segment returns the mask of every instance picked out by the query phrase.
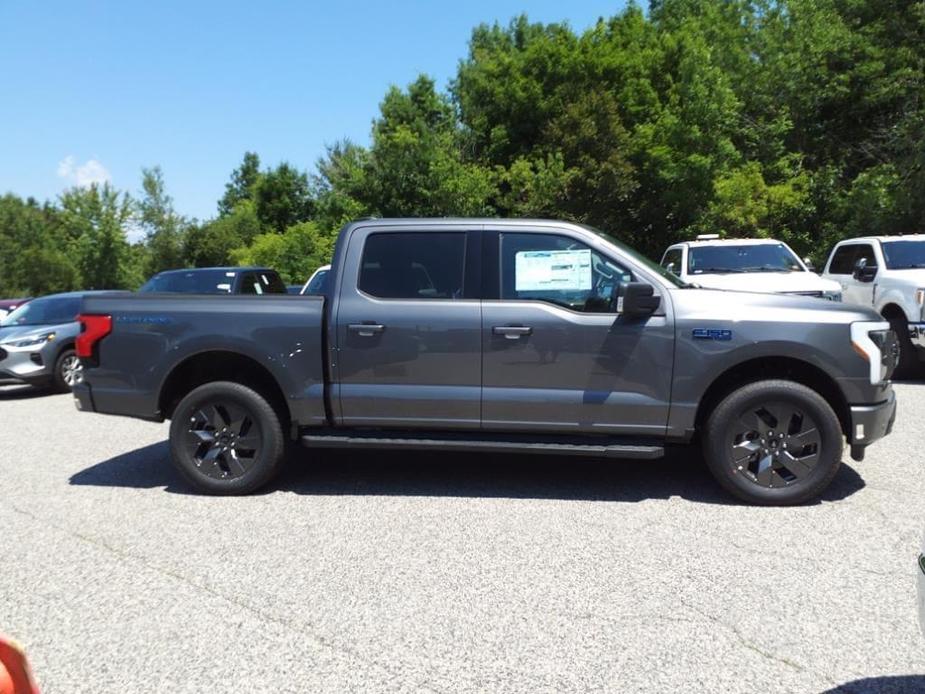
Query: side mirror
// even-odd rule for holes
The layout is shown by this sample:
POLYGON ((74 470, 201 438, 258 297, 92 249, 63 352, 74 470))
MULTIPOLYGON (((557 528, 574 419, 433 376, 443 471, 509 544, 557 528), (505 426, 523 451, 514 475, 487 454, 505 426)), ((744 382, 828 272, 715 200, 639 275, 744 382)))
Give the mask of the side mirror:
POLYGON ((670 262, 664 265, 664 269, 669 272, 674 273, 675 271, 675 264, 674 262, 670 262))
POLYGON ((853 274, 853 278, 858 281, 867 283, 873 281, 877 274, 878 266, 868 266, 866 258, 861 258, 856 262, 853 274))
POLYGON ((804 256, 803 261, 807 268, 810 272, 814 272, 817 270, 816 269, 812 261, 809 257, 805 257, 804 256))
POLYGON ((652 315, 660 305, 661 297, 654 295, 654 287, 650 284, 639 282, 631 282, 617 285, 616 312, 628 318, 640 318, 652 315))

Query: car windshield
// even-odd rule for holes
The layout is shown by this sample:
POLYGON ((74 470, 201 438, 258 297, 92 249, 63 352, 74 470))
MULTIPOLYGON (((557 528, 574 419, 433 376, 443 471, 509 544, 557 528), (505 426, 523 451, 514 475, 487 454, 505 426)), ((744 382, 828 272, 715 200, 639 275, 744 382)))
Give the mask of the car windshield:
POLYGON ((70 296, 68 297, 52 297, 36 299, 21 306, 0 320, 0 327, 50 325, 68 323, 75 321, 80 308, 80 296, 70 296))
POLYGON ((324 294, 326 290, 329 270, 318 270, 311 278, 303 292, 305 294, 324 294))
POLYGON ((161 273, 153 277, 139 289, 139 292, 169 292, 203 294, 227 294, 231 292, 236 274, 234 271, 216 270, 192 270, 161 273))
POLYGON ((663 278, 675 286, 684 288, 692 286, 681 279, 658 264, 610 235, 590 226, 585 225, 581 225, 631 257, 640 264, 645 266, 649 270, 663 278))
POLYGON ((913 269, 925 268, 925 240, 903 240, 901 241, 886 241, 882 243, 884 257, 887 268, 894 270, 913 269))
POLYGON ((769 243, 767 244, 757 244, 692 246, 689 251, 688 270, 690 274, 777 272, 806 271, 795 254, 784 243, 769 243))

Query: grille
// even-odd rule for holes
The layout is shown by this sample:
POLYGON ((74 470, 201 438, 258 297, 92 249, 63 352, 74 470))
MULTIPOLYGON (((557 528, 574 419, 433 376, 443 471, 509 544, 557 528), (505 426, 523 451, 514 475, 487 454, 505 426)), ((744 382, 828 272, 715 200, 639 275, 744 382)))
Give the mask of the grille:
POLYGON ((783 292, 786 294, 796 296, 803 296, 810 297, 819 298, 823 297, 823 291, 795 291, 793 292, 783 292))

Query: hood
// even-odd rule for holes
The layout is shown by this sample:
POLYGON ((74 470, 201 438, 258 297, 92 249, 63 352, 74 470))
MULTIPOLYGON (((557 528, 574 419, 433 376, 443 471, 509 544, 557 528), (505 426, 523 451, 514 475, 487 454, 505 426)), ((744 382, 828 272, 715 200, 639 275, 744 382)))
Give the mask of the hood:
POLYGON ((744 321, 823 323, 847 324, 856 321, 883 321, 882 317, 871 308, 858 305, 822 300, 818 298, 770 293, 705 289, 677 289, 672 295, 684 308, 682 314, 684 318, 717 319, 744 321))
POLYGON ((705 274, 689 275, 688 281, 709 288, 764 293, 808 292, 817 291, 841 292, 841 287, 837 282, 825 279, 811 272, 751 272, 749 273, 705 274))
POLYGON ((51 332, 60 332, 63 326, 57 325, 32 325, 30 326, 16 326, 0 327, 0 345, 10 342, 19 341, 34 337, 51 332))
POLYGON ((918 288, 925 288, 925 269, 920 269, 895 270, 890 270, 890 276, 889 280, 891 284, 900 284, 911 287, 918 288))

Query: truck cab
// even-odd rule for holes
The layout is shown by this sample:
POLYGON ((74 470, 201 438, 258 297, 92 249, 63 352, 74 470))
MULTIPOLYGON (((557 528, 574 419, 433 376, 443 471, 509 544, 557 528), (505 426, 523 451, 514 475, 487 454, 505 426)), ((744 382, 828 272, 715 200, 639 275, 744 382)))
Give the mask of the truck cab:
POLYGON ((823 277, 839 283, 845 302, 872 308, 888 320, 898 337, 901 351, 898 376, 911 376, 921 371, 925 358, 925 234, 912 235, 859 237, 842 241, 833 248, 824 268, 823 277))
POLYGON ((821 278, 811 270, 806 260, 801 260, 787 244, 773 239, 722 239, 716 234, 699 235, 696 240, 674 244, 665 251, 660 264, 686 282, 709 288, 770 293, 779 293, 815 297, 835 301, 841 301, 841 291, 837 283, 821 278))

